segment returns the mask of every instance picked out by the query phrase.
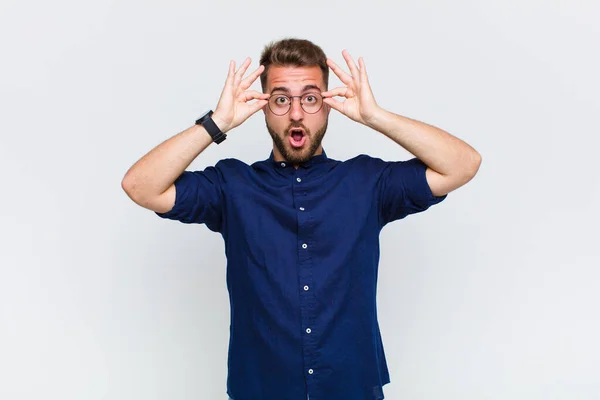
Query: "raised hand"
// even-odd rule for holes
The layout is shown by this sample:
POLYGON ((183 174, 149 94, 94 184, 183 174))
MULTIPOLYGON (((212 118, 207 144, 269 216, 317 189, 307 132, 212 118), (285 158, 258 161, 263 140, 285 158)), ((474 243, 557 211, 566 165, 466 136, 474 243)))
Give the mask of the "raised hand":
POLYGON ((358 60, 360 68, 356 65, 347 50, 343 50, 342 54, 350 70, 350 75, 344 71, 329 58, 327 60, 327 64, 331 69, 346 86, 333 89, 322 93, 325 103, 355 121, 367 125, 374 117, 379 108, 375 100, 371 89, 369 83, 364 60, 360 56, 358 60), (345 101, 340 101, 333 98, 335 96, 345 97, 345 101))
POLYGON ((247 90, 260 75, 264 71, 264 66, 262 65, 252 73, 244 79, 242 79, 247 69, 251 62, 251 58, 247 58, 237 71, 235 71, 235 61, 230 61, 229 70, 227 78, 220 98, 212 117, 216 124, 224 133, 238 126, 256 112, 264 107, 268 102, 269 95, 253 90, 247 90), (248 103, 253 100, 258 100, 252 104, 248 103))

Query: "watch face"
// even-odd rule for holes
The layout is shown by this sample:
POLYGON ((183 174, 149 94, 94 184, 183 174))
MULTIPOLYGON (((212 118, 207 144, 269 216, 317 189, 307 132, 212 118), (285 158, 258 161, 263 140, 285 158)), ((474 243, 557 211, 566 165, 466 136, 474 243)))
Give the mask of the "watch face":
POLYGON ((213 114, 213 112, 214 111, 210 110, 207 112, 199 118, 198 119, 196 123, 201 123, 213 114))

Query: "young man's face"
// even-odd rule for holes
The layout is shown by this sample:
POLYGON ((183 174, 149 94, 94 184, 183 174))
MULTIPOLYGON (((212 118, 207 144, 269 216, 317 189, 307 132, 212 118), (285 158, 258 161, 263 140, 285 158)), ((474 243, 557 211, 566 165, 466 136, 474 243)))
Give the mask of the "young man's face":
POLYGON ((274 143, 274 157, 276 161, 287 161, 295 166, 309 160, 314 156, 322 153, 321 142, 327 128, 327 123, 330 107, 323 103, 320 93, 328 89, 324 86, 322 72, 318 66, 304 67, 282 66, 271 66, 268 71, 265 92, 272 95, 303 96, 306 110, 302 108, 298 97, 291 99, 291 106, 285 114, 281 115, 286 109, 286 98, 274 96, 270 99, 270 104, 263 108, 268 131, 272 136, 274 143), (314 113, 316 107, 310 104, 314 102, 322 103, 320 109, 314 113), (279 109, 275 102, 281 105, 279 109), (314 93, 314 97, 309 95, 314 93))

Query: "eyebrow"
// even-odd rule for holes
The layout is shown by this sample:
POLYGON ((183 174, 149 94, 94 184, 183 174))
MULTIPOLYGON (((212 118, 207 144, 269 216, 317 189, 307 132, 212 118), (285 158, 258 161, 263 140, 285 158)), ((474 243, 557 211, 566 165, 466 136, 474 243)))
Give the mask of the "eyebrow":
MULTIPOLYGON (((312 89, 316 89, 320 91, 321 92, 322 90, 316 85, 306 85, 302 88, 301 92, 305 92, 312 89)), ((277 86, 279 87, 274 87, 271 92, 272 93, 276 91, 284 91, 282 92, 290 93, 291 92, 289 88, 281 86, 277 86)))

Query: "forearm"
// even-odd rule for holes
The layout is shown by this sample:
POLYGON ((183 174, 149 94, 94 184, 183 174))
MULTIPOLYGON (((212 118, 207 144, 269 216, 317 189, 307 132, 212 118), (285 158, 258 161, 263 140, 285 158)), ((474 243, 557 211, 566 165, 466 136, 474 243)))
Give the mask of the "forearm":
MULTIPOLYGON (((214 141, 203 126, 195 125, 161 143, 138 161, 127 171, 122 181, 122 187, 133 200, 147 208, 158 209, 164 209, 173 204, 174 191, 169 189, 195 158, 205 150, 214 141), (150 201, 157 197, 168 198, 163 202, 150 201)), ((236 72, 234 60, 230 61, 228 76, 215 110, 211 117, 218 128, 225 133, 238 126, 255 113, 267 105, 269 94, 263 93, 253 90, 247 90, 265 69, 262 65, 246 78, 242 79, 252 59, 247 58, 236 72), (253 100, 257 102, 247 103, 253 100)))
POLYGON ((468 144, 445 131, 428 124, 405 117, 380 109, 368 124, 372 128, 386 135, 422 161, 430 168, 440 174, 447 176, 458 174, 474 174, 479 165, 480 159, 479 153, 468 144))
POLYGON ((201 153, 212 143, 212 138, 201 125, 195 125, 170 138, 154 148, 134 164, 125 175, 122 182, 122 187, 131 198, 146 199, 158 196, 165 192, 192 162, 201 153))

